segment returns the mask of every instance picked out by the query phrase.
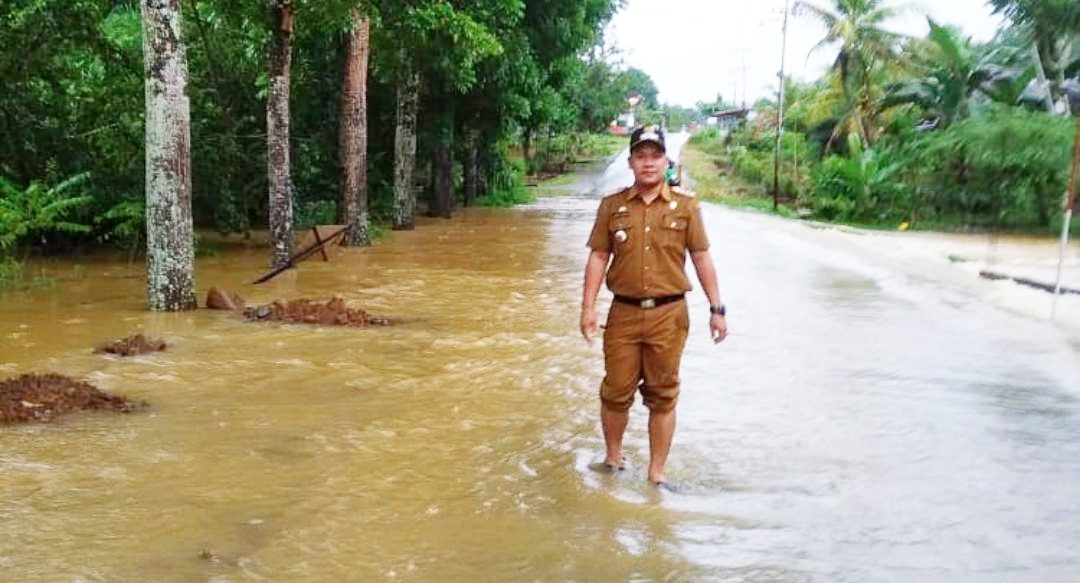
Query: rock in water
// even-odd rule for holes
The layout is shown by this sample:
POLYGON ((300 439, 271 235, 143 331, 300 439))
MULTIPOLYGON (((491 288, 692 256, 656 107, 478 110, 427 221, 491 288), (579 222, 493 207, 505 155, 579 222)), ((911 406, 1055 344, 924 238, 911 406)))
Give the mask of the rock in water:
POLYGON ((211 287, 208 293, 205 306, 209 309, 238 311, 243 309, 245 305, 243 298, 237 294, 226 290, 222 290, 216 287, 211 287))
POLYGON ((113 341, 94 349, 98 353, 104 353, 115 354, 121 356, 128 356, 164 350, 168 345, 162 340, 158 339, 150 339, 141 334, 137 334, 123 339, 113 341))

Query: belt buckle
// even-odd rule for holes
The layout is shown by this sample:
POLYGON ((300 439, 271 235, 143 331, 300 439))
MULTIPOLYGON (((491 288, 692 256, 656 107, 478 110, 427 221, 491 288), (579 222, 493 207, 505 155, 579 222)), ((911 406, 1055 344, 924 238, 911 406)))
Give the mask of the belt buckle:
POLYGON ((640 302, 640 307, 643 309, 651 309, 656 307, 656 300, 652 298, 648 298, 650 299, 645 299, 640 302))

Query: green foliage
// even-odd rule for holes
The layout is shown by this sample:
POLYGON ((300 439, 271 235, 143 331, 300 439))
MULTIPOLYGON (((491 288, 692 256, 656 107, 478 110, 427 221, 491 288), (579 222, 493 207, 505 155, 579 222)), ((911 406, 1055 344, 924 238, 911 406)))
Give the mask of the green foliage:
POLYGON ((25 188, 21 188, 6 178, 0 177, 0 251, 9 251, 19 243, 33 237, 42 237, 56 232, 69 233, 88 233, 91 227, 67 220, 68 215, 73 211, 90 203, 93 199, 90 195, 68 196, 67 191, 75 189, 88 178, 88 174, 82 173, 71 177, 51 187, 47 187, 38 182, 32 182, 25 188))
POLYGON ((315 200, 305 202, 296 206, 296 210, 294 218, 294 225, 296 229, 305 229, 318 225, 335 224, 337 215, 337 205, 336 201, 328 200, 315 200))
POLYGON ((573 163, 614 155, 626 147, 626 138, 604 134, 561 133, 543 137, 534 142, 534 150, 528 161, 526 168, 528 174, 561 173, 568 171, 573 163))
POLYGON ((813 204, 815 213, 822 218, 830 220, 855 220, 875 222, 888 219, 892 206, 881 203, 894 201, 896 184, 894 179, 900 169, 900 163, 891 163, 873 148, 863 148, 858 136, 851 134, 848 138, 849 156, 830 155, 813 172, 813 204))
POLYGON ((626 137, 613 135, 606 133, 589 133, 579 135, 579 141, 577 147, 577 153, 578 159, 586 159, 607 158, 620 152, 627 147, 627 141, 626 137))
POLYGON ((500 147, 501 154, 491 175, 489 192, 481 196, 477 200, 478 206, 493 207, 504 207, 527 203, 533 201, 533 196, 526 188, 524 183, 525 167, 524 161, 521 157, 509 155, 509 148, 505 144, 500 147))
POLYGON ((914 43, 911 48, 913 66, 920 76, 895 82, 888 87, 888 93, 880 107, 885 108, 900 104, 917 104, 927 116, 935 118, 945 125, 967 117, 980 107, 980 100, 995 99, 1011 103, 1017 101, 1019 80, 1028 81, 1031 74, 1025 75, 1025 69, 996 63, 991 60, 1002 55, 987 50, 980 56, 958 29, 940 26, 929 18, 930 32, 927 40, 914 43))
MULTIPOLYGON (((1066 76, 1070 74, 1075 75, 1080 71, 1080 28, 1080 5, 1074 0, 990 0, 989 4, 995 7, 995 13, 1002 14, 1012 21, 1023 37, 1026 45, 1032 42, 1036 47, 1050 84, 1050 93, 1055 105, 1063 110, 1065 103, 1063 92, 1066 76)), ((1040 96, 1033 99, 1038 105, 1045 106, 1045 96, 1040 96)))
POLYGON ((715 128, 708 128, 693 133, 688 140, 688 143, 697 147, 709 153, 718 154, 720 148, 724 145, 719 131, 715 128))
MULTIPOLYGON (((1075 2, 1020 0, 992 1, 1018 25, 1001 33, 990 45, 974 46, 960 32, 931 22, 927 38, 905 40, 883 31, 893 10, 878 0, 833 0, 824 8, 798 1, 796 10, 823 23, 826 34, 820 46, 834 45, 839 49, 833 69, 815 83, 799 84, 785 79, 785 129, 781 152, 780 190, 783 196, 822 219, 873 224, 957 225, 1024 230, 1061 228, 1060 196, 1064 189, 1075 122, 1015 106, 1033 73, 1030 47, 1034 40, 1047 61, 1049 76, 1061 78, 1061 55, 1080 40, 1075 19, 1080 13, 1075 2), (1053 49, 1040 39, 1057 39, 1053 49)), ((777 108, 775 102, 760 102, 757 119, 723 139, 705 130, 691 138, 690 146, 712 155, 720 173, 758 185, 759 194, 772 189, 777 108)), ((768 204, 766 197, 750 198, 768 204)))
POLYGON ((960 215, 966 221, 991 226, 1049 226, 1060 211, 1059 198, 1064 191, 1070 156, 1070 146, 1074 130, 1074 121, 1018 108, 999 106, 990 109, 986 115, 965 120, 944 131, 929 134, 907 151, 908 158, 900 161, 917 170, 908 180, 924 193, 923 206, 932 213, 947 217, 960 215))
POLYGON ((126 200, 118 203, 106 211, 95 219, 101 233, 99 237, 101 241, 111 243, 132 252, 141 246, 146 234, 145 219, 145 205, 143 200, 126 200))
MULTIPOLYGON (((360 7, 372 20, 371 72, 368 88, 368 194, 373 221, 386 218, 392 197, 396 77, 405 65, 419 65, 424 82, 419 142, 424 149, 435 142, 431 112, 453 112, 455 146, 467 129, 479 131, 483 177, 501 193, 522 193, 509 178, 499 147, 528 128, 530 137, 584 134, 583 129, 601 130, 624 103, 626 86, 655 95, 643 73, 604 71, 589 55, 618 4, 617 0, 479 0, 472 2, 381 0, 295 1, 292 74, 292 166, 299 221, 322 221, 338 197, 337 123, 341 91, 342 50, 352 8, 360 7), (609 109, 596 95, 615 95, 615 109, 609 109), (594 77, 583 73, 596 63, 594 77)), ((94 197, 65 220, 91 226, 90 240, 131 250, 141 247, 144 234, 144 107, 141 18, 138 3, 91 0, 32 0, 0 3, 0 129, 0 173, 18 185, 90 172, 82 187, 94 197)), ((266 3, 231 0, 183 1, 182 35, 187 49, 191 114, 192 211, 196 226, 225 233, 245 231, 265 224, 267 215, 266 118, 267 53, 270 36, 266 3)), ((571 145, 570 160, 594 156, 600 144, 584 137, 571 145)), ((456 175, 465 148, 455 147, 456 175)))
MULTIPOLYGON (((448 2, 433 2, 405 8, 402 12, 384 13, 384 22, 397 38, 397 43, 407 39, 413 47, 424 48, 428 58, 421 63, 441 77, 447 87, 459 93, 467 92, 477 82, 476 69, 477 64, 487 58, 501 54, 503 49, 499 41, 485 25, 475 20, 468 10, 456 8, 448 2)), ((521 13, 522 7, 520 1, 509 6, 512 12, 521 13)))

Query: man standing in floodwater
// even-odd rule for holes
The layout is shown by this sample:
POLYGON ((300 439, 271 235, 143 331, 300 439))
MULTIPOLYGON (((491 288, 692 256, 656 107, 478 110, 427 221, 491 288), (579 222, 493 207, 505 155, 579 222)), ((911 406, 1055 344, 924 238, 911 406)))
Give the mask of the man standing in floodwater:
POLYGON ((685 294, 692 289, 685 271, 685 259, 688 251, 710 305, 710 335, 716 344, 727 335, 726 312, 719 295, 717 279, 697 199, 690 193, 669 185, 665 176, 669 166, 663 132, 655 128, 639 128, 631 134, 629 163, 635 178, 635 185, 602 199, 588 243, 591 250, 585 269, 580 328, 585 339, 590 342, 597 331, 596 299, 606 272, 606 286, 615 294, 603 335, 606 375, 600 387, 601 421, 606 447, 605 461, 590 467, 609 472, 624 469, 622 442, 635 392, 639 390, 650 412, 648 426, 650 449, 649 480, 659 487, 670 488, 664 471, 676 424, 675 408, 680 389, 679 366, 690 322, 685 294))

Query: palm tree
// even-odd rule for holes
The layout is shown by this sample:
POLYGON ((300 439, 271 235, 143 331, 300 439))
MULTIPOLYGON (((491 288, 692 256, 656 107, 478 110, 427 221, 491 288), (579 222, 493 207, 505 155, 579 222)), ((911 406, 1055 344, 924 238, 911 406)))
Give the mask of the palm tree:
POLYGON ((972 46, 969 38, 963 37, 959 30, 941 26, 928 17, 930 29, 927 39, 913 42, 908 52, 912 55, 912 65, 916 72, 916 77, 891 84, 881 105, 883 109, 902 104, 915 104, 921 106, 927 114, 945 126, 968 116, 980 95, 994 99, 1015 97, 1023 71, 991 60, 999 56, 996 50, 987 51, 981 55, 972 46))
POLYGON ((845 128, 852 128, 857 131, 864 146, 873 142, 876 122, 874 72, 881 64, 895 59, 900 36, 880 28, 882 23, 898 14, 903 9, 883 6, 885 0, 834 0, 831 9, 819 7, 804 1, 796 2, 794 9, 796 14, 808 16, 819 21, 826 28, 826 35, 810 52, 839 43, 840 48, 833 66, 833 70, 845 96, 845 108, 833 136, 834 141, 845 128))
POLYGON ((1050 87, 1051 97, 1055 104, 1062 101, 1066 72, 1073 64, 1073 45, 1075 38, 1080 32, 1080 4, 1073 0, 989 0, 997 14, 1003 14, 1015 24, 1029 32, 1041 63, 1045 68, 1050 87))

